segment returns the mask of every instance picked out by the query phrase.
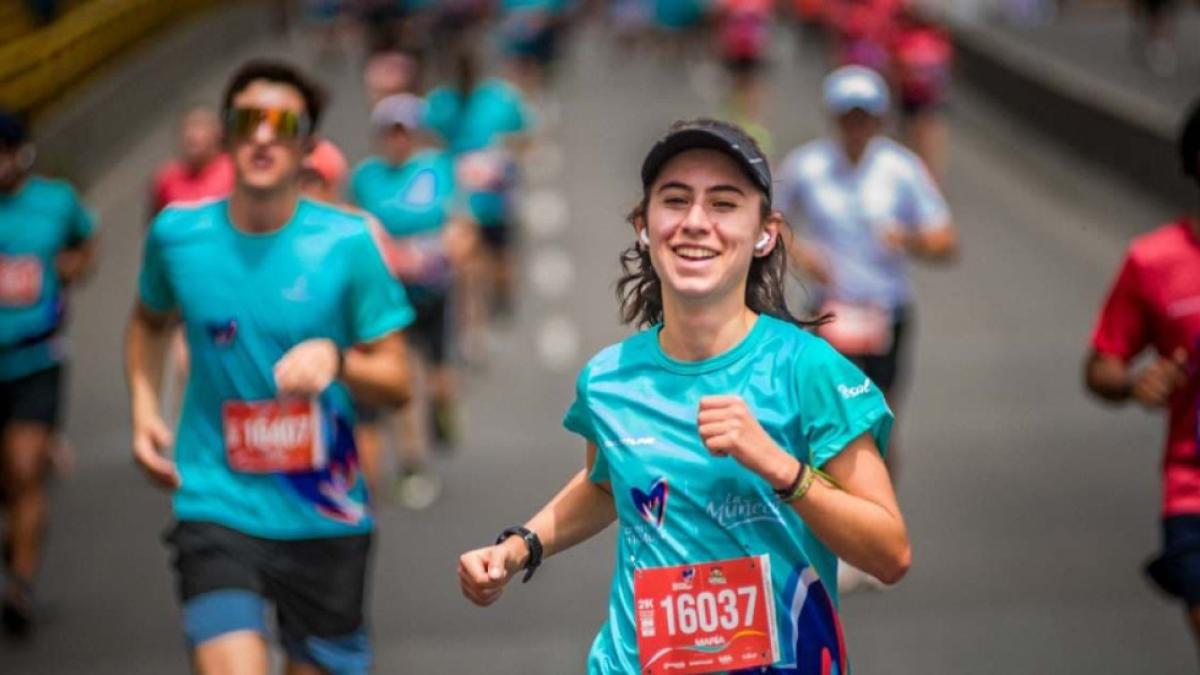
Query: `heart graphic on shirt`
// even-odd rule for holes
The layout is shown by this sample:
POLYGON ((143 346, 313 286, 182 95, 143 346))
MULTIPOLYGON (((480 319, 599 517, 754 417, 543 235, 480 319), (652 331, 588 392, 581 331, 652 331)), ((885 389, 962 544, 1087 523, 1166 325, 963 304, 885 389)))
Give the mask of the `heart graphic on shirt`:
POLYGON ((631 495, 634 504, 642 518, 657 527, 661 527, 665 519, 666 511, 666 506, 669 490, 665 478, 657 478, 646 493, 637 488, 632 488, 631 495))

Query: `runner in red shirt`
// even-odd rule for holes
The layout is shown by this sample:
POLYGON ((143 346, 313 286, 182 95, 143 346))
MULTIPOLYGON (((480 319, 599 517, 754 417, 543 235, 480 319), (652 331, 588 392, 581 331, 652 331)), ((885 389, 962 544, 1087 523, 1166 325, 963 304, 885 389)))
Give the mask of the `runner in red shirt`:
MULTIPOLYGON (((1185 602, 1194 635, 1200 640, 1200 455, 1197 407, 1200 402, 1200 211, 1137 238, 1131 244, 1099 318, 1092 341, 1092 351, 1086 366, 1086 384, 1099 397, 1116 402, 1135 400, 1150 409, 1168 409, 1168 436, 1163 468, 1163 553, 1149 564, 1147 572, 1163 590, 1185 602), (1146 348, 1154 349, 1157 358, 1141 369, 1131 368, 1132 361, 1146 348)), ((1200 101, 1196 102, 1185 126, 1180 143, 1184 172, 1200 185, 1200 101)))
POLYGON ((234 170, 230 158, 221 149, 221 125, 217 114, 207 107, 196 107, 185 113, 180 122, 178 133, 178 158, 165 163, 154 175, 151 188, 150 217, 155 215, 171 202, 190 201, 227 196, 231 192, 234 182, 234 170))

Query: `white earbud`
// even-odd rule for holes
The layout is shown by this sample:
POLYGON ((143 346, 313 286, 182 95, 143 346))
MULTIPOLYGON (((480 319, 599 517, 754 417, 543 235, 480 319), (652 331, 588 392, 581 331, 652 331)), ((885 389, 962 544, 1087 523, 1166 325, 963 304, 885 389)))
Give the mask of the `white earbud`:
POLYGON ((768 233, 763 233, 759 240, 754 245, 755 250, 760 252, 765 250, 771 242, 771 235, 768 233))
POLYGON ((647 246, 651 245, 647 230, 643 228, 644 229, 639 230, 639 239, 641 243, 647 246))

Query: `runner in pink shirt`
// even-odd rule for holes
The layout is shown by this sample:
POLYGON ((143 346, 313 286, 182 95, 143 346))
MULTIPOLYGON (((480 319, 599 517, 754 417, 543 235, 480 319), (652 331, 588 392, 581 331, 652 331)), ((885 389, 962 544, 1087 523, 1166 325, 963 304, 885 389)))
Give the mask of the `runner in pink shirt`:
POLYGON ((222 132, 219 118, 210 108, 196 107, 185 113, 181 120, 178 131, 178 157, 164 164, 154 175, 151 186, 150 217, 155 215, 170 203, 194 201, 226 196, 231 192, 234 181, 234 170, 230 158, 221 149, 222 132))
MULTIPOLYGON (((1164 542, 1162 554, 1151 562, 1146 571, 1163 590, 1185 602, 1193 634, 1200 640, 1200 455, 1197 407, 1200 402, 1200 211, 1136 238, 1131 244, 1100 315, 1092 340, 1092 351, 1086 366, 1086 386, 1099 397, 1119 403, 1132 399, 1151 409, 1165 409, 1168 413, 1168 432, 1163 468, 1162 521, 1164 542), (1139 370, 1131 366, 1136 357, 1146 349, 1153 349, 1155 358, 1139 370)), ((1196 101, 1179 142, 1184 172, 1200 185, 1200 101, 1196 101)))

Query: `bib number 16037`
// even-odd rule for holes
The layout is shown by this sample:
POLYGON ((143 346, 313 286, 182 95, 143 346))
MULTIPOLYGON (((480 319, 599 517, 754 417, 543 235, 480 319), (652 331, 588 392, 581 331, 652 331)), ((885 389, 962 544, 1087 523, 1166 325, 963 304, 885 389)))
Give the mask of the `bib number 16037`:
POLYGON ((779 658, 769 560, 766 555, 710 562, 636 570, 634 577, 635 617, 640 665, 642 675, 709 673, 771 665, 779 658))
POLYGON ((710 633, 719 629, 728 630, 752 626, 757 603, 758 588, 754 586, 745 586, 735 589, 724 589, 717 592, 705 591, 695 594, 684 592, 677 595, 662 598, 659 604, 665 616, 668 635, 690 635, 700 632, 710 633))

